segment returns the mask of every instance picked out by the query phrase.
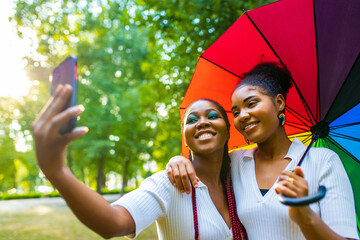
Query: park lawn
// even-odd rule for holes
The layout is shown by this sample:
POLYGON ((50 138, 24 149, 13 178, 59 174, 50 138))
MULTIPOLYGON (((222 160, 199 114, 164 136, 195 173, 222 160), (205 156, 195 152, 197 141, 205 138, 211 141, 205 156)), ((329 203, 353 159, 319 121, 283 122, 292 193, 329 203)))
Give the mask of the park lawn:
MULTIPOLYGON (((67 206, 59 206, 39 205, 22 211, 2 213, 0 217, 0 239, 9 240, 87 240, 99 240, 104 239, 87 228, 78 220, 76 218, 67 206)), ((139 235, 138 239, 154 240, 157 239, 156 227, 155 223, 139 235)), ((115 240, 128 239, 124 237, 114 238, 115 240)))

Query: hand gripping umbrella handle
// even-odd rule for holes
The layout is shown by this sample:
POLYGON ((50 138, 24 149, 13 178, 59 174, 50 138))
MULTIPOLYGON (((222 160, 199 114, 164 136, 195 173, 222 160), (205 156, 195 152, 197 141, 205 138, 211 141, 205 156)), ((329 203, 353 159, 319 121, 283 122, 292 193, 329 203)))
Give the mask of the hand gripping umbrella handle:
POLYGON ((319 187, 317 193, 316 193, 313 195, 300 198, 293 198, 287 197, 283 195, 280 195, 278 198, 282 204, 289 206, 303 206, 316 202, 320 200, 325 196, 326 192, 326 187, 322 185, 320 186, 319 187))

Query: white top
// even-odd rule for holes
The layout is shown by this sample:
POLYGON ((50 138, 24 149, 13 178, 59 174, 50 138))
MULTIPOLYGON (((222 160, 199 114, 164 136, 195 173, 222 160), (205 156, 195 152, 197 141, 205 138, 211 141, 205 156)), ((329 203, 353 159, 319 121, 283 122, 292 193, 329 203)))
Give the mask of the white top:
MULTIPOLYGON (((274 190, 273 185, 263 197, 260 191, 256 180, 253 154, 255 149, 251 150, 238 150, 230 153, 232 164, 232 178, 237 208, 238 215, 248 234, 249 239, 254 240, 260 239, 289 240, 305 239, 298 225, 291 220, 288 215, 288 207, 284 205, 278 200, 278 196, 274 190)), ((309 194, 315 193, 320 185, 325 185, 327 189, 325 197, 320 201, 310 205, 311 209, 316 212, 331 229, 343 237, 358 239, 354 202, 352 189, 348 178, 340 159, 337 154, 330 150, 325 148, 311 148, 308 153, 301 166, 305 178, 308 182, 309 194)), ((285 170, 294 170, 306 148, 299 140, 295 138, 285 158, 292 158, 285 170)))
MULTIPOLYGON (((119 205, 127 209, 135 221, 137 235, 155 221, 157 226, 158 234, 159 239, 178 240, 194 239, 195 232, 194 227, 192 204, 191 194, 187 195, 186 193, 181 194, 170 182, 165 171, 161 171, 144 180, 139 188, 127 194, 112 204, 119 205)), ((210 197, 207 186, 200 181, 196 190, 196 194, 199 234, 199 239, 203 240, 207 239, 216 240, 220 240, 232 239, 232 232, 227 225, 213 203, 210 197)))

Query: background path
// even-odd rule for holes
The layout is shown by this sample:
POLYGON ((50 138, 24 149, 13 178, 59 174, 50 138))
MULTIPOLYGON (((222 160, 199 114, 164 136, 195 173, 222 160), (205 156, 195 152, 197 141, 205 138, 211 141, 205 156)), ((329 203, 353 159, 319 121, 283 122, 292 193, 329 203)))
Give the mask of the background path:
MULTIPOLYGON (((60 197, 56 197, 54 198, 44 198, 28 199, 6 200, 4 200, 0 201, 0 214, 5 213, 12 213, 21 211, 25 209, 41 207, 42 206, 58 206, 56 207, 66 206, 66 204, 64 200, 60 197)), ((103 196, 108 202, 112 202, 118 199, 121 196, 118 194, 113 194, 109 195, 103 195, 103 196)))

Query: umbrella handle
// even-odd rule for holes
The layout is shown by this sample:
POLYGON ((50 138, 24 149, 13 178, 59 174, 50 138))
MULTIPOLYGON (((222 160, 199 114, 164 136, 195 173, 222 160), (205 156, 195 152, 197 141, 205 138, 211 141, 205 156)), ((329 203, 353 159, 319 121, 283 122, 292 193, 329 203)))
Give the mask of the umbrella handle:
POLYGON ((325 196, 326 192, 326 187, 322 185, 320 186, 319 187, 317 193, 316 193, 313 195, 300 198, 292 198, 281 195, 278 197, 279 201, 285 205, 290 206, 302 206, 310 204, 316 202, 320 200, 325 196))

